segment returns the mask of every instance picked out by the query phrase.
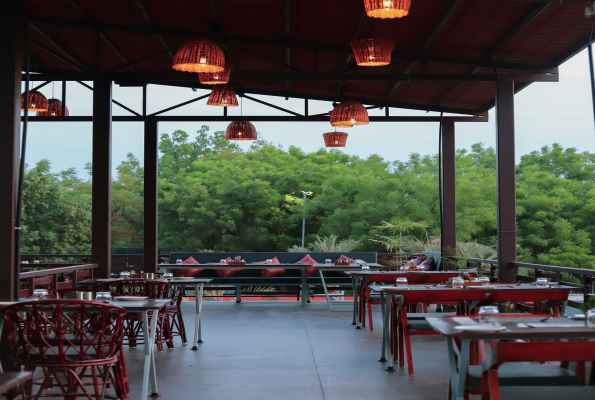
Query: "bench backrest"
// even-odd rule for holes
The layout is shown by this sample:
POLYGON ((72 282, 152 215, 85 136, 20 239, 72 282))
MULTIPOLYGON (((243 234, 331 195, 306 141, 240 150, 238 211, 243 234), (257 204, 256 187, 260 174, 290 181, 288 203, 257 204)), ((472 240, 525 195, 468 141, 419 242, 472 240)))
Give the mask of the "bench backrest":
POLYGON ((425 255, 428 257, 433 257, 436 264, 436 268, 435 270, 437 271, 441 269, 441 252, 425 251, 421 253, 425 255))
POLYGON ((342 255, 342 254, 353 259, 361 259, 369 263, 377 263, 377 253, 373 252, 346 252, 342 253, 336 252, 311 252, 307 253, 297 252, 172 252, 169 256, 169 262, 174 264, 178 258, 184 260, 192 256, 198 263, 216 263, 228 257, 234 258, 239 255, 248 263, 263 261, 277 257, 281 263, 294 263, 300 260, 308 254, 314 259, 320 263, 324 263, 326 258, 334 261, 342 255))

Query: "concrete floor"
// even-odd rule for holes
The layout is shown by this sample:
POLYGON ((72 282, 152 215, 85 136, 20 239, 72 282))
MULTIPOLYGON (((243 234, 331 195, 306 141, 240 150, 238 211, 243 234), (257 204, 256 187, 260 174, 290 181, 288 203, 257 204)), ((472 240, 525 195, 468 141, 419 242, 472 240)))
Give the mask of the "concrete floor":
MULTIPOLYGON (((359 400, 364 399, 421 400, 446 399, 448 368, 445 341, 439 336, 413 337, 413 344, 416 375, 411 378, 405 370, 385 371, 385 363, 378 362, 381 348, 381 325, 379 308, 375 313, 376 331, 353 329, 351 312, 330 312, 325 303, 313 303, 302 309, 297 302, 204 302, 203 343, 197 352, 190 350, 191 344, 182 345, 180 338, 175 338, 175 348, 156 354, 157 375, 161 400, 186 399, 223 400, 294 400, 359 400)), ((144 353, 140 348, 127 350, 126 354, 131 384, 131 400, 139 397, 144 353)), ((189 338, 194 324, 194 303, 184 303, 184 312, 189 338)))

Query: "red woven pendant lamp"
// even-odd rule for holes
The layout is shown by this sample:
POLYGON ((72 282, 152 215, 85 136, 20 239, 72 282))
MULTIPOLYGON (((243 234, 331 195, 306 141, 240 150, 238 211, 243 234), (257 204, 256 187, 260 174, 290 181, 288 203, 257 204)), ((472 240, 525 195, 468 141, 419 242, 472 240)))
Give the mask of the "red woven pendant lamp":
POLYGON ((247 121, 234 121, 229 124, 226 130, 226 140, 257 140, 257 132, 255 126, 251 122, 247 121))
POLYGON ((223 72, 204 73, 198 73, 201 84, 209 85, 227 84, 229 81, 232 68, 232 64, 230 61, 226 61, 225 68, 223 72))
MULTIPOLYGON (((43 111, 37 112, 37 116, 47 116, 58 117, 62 116, 62 101, 58 99, 52 98, 48 100, 48 107, 47 111, 43 111)), ((67 107, 65 107, 65 116, 69 116, 69 112, 67 107)))
POLYGON ((345 147, 347 138, 349 133, 341 132, 329 132, 323 134, 324 141, 325 143, 325 147, 345 147))
POLYGON ((355 125, 362 125, 369 124, 369 119, 368 112, 362 104, 354 100, 348 100, 342 102, 331 111, 330 116, 330 121, 332 126, 340 128, 349 128, 355 125))
POLYGON ((223 72, 225 68, 225 56, 221 48, 216 43, 209 39, 199 38, 191 41, 187 43, 178 50, 174 58, 173 65, 173 69, 180 71, 189 72, 208 73, 223 72))
POLYGON ((364 0, 365 8, 368 16, 372 18, 390 19, 408 16, 411 4, 411 0, 364 0))
POLYGON ((392 52, 394 45, 394 41, 389 39, 380 39, 370 38, 368 39, 363 39, 355 40, 350 43, 358 66, 382 66, 389 65, 391 61, 392 52))
MULTIPOLYGON (((46 97, 41 93, 35 90, 31 90, 29 93, 29 97, 28 112, 33 112, 48 111, 48 101, 46 97)), ((21 98, 21 111, 25 111, 25 93, 22 93, 21 98)))
POLYGON ((233 85, 229 84, 214 86, 207 102, 207 105, 216 106, 230 107, 234 107, 238 106, 238 102, 233 85))

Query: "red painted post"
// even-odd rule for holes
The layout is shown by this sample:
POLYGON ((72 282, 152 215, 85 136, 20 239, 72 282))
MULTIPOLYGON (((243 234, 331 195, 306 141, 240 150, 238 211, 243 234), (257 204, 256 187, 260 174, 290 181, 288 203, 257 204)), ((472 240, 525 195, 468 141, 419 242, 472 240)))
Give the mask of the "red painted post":
POLYGON ((111 273, 111 152, 112 134, 111 130, 112 114, 112 82, 108 79, 98 79, 94 81, 93 100, 93 114, 92 189, 92 261, 98 265, 96 273, 96 278, 109 278, 111 273))
POLYGON ((145 121, 144 140, 144 272, 153 273, 157 273, 158 257, 158 122, 152 118, 145 121))
MULTIPOLYGON (((456 255, 457 243, 457 225, 456 202, 456 162, 455 158, 456 154, 455 137, 455 122, 445 117, 442 126, 442 178, 443 182, 442 186, 443 218, 443 243, 444 255, 449 258, 456 255)), ((445 263, 444 267, 448 267, 445 263)))
POLYGON ((16 212, 20 150, 20 113, 21 71, 24 64, 23 55, 23 39, 24 27, 21 14, 22 3, 15 1, 10 1, 3 5, 3 11, 0 16, 0 34, 3 43, 0 49, 0 97, 0 159, 0 251, 3 261, 0 267, 0 300, 16 300, 19 296, 17 289, 18 278, 16 269, 17 261, 15 228, 16 224, 16 212))
POLYGON ((516 194, 515 153, 514 106, 514 82, 496 82, 496 140, 497 162, 497 192, 498 226, 497 236, 498 242, 498 277, 500 282, 516 282, 519 269, 511 264, 517 260, 516 194))

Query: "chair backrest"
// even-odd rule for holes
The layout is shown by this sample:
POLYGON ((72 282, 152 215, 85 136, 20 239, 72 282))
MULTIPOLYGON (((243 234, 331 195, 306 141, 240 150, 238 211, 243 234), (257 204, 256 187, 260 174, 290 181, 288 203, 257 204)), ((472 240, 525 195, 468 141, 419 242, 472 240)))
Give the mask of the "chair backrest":
POLYGON ((106 282, 98 284, 98 288, 103 289, 107 291, 111 291, 117 295, 122 296, 146 296, 151 299, 167 299, 169 295, 170 284, 164 281, 141 279, 123 279, 106 282))
POLYGON ((14 360, 17 364, 25 362, 34 362, 39 365, 46 363, 67 363, 94 360, 102 360, 115 357, 121 349, 123 337, 123 317, 126 310, 109 304, 96 302, 82 302, 70 300, 37 300, 39 301, 21 302, 5 307, 1 311, 4 318, 8 339, 13 351, 14 360))
POLYGON ((511 289, 510 291, 506 290, 493 292, 486 298, 486 303, 495 302, 493 303, 514 302, 523 301, 523 302, 546 301, 568 301, 569 292, 565 290, 542 289, 544 290, 534 289, 523 290, 517 289, 511 289))
POLYGON ((585 362, 595 361, 595 341, 570 341, 566 342, 556 341, 538 341, 536 342, 500 342, 495 345, 492 354, 492 365, 501 364, 505 362, 526 362, 537 361, 554 362, 559 361, 564 362, 587 361, 585 362))
POLYGON ((425 251, 421 253, 425 255, 428 257, 433 257, 436 264, 436 268, 435 269, 436 271, 440 270, 442 261, 441 256, 441 252, 427 251, 425 251))
MULTIPOLYGON (((60 289, 52 290, 48 291, 49 298, 58 299, 76 299, 76 293, 85 292, 89 292, 95 294, 104 290, 100 289, 76 288, 69 288, 67 289, 60 289)), ((28 297, 32 299, 32 296, 28 297)))
POLYGON ((444 289, 446 290, 434 291, 417 291, 413 290, 409 291, 404 291, 402 294, 402 298, 401 302, 404 304, 419 302, 424 302, 431 303, 441 301, 449 302, 462 301, 478 301, 485 300, 486 296, 485 291, 481 290, 455 289, 444 289))

